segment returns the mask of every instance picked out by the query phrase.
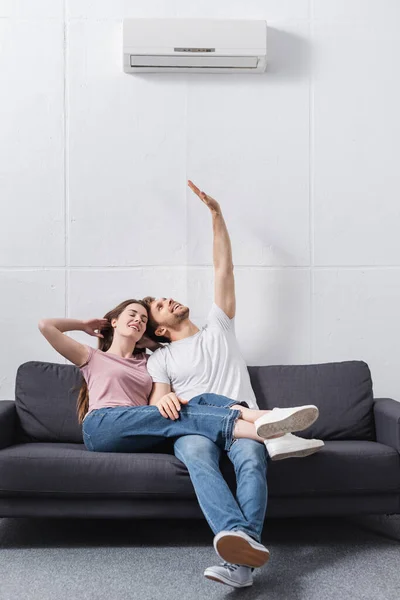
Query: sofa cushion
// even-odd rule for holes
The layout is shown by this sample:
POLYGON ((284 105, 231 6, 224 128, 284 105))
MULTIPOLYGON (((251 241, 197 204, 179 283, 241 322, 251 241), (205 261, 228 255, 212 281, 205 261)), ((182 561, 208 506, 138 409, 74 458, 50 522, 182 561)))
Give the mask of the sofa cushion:
MULTIPOLYGON (((196 498, 187 469, 183 463, 171 454, 151 453, 108 453, 88 452, 83 444, 52 443, 25 443, 0 450, 0 496, 15 495, 59 497, 166 497, 196 498)), ((392 448, 375 442, 361 441, 329 442, 317 453, 303 460, 295 459, 274 462, 268 460, 268 491, 272 496, 355 495, 360 494, 360 502, 365 494, 400 492, 400 455, 392 448)), ((235 489, 235 476, 232 464, 224 454, 221 463, 222 470, 231 488, 235 489)))
POLYGON ((64 442, 83 443, 82 428, 78 423, 76 405, 79 391, 83 378, 78 368, 72 365, 34 361, 23 363, 17 370, 16 379, 15 400, 20 429, 19 441, 64 442))
POLYGON ((342 362, 304 365, 249 367, 251 382, 260 408, 269 409, 276 407, 284 408, 306 404, 315 404, 319 409, 319 418, 312 426, 301 432, 295 434, 301 437, 318 438, 324 440, 375 440, 373 409, 373 395, 371 375, 368 365, 362 361, 346 361, 342 362))
POLYGON ((181 497, 196 497, 185 465, 170 453, 119 453, 89 452, 83 444, 57 443, 45 443, 39 442, 14 445, 0 451, 0 495, 25 494, 31 496, 68 496, 75 497, 91 495, 101 497, 115 496, 149 497, 177 495, 181 497))

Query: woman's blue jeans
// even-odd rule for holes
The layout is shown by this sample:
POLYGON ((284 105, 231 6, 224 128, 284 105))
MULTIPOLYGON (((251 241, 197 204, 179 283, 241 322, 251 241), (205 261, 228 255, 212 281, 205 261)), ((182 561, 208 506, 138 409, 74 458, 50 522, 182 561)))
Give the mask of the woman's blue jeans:
POLYGON ((233 440, 233 432, 236 421, 240 416, 240 411, 228 407, 239 403, 228 398, 211 394, 202 394, 191 399, 189 403, 180 407, 179 418, 175 420, 164 418, 157 407, 153 405, 109 407, 97 409, 88 414, 82 425, 83 437, 86 448, 91 451, 102 452, 138 452, 152 449, 167 438, 176 438, 183 435, 198 435, 205 436, 221 448, 227 450, 231 447, 233 440), (211 403, 211 396, 215 397, 215 401, 220 398, 219 404, 211 403))
POLYGON ((91 412, 85 419, 83 425, 83 437, 87 450, 105 452, 138 452, 153 449, 167 437, 174 438, 174 455, 185 464, 189 472, 199 504, 211 528, 215 534, 223 530, 242 530, 260 542, 267 505, 267 453, 265 445, 249 439, 232 440, 233 427, 240 413, 228 407, 239 403, 224 396, 206 393, 195 397, 186 405, 182 405, 179 418, 175 421, 163 418, 156 406, 102 408, 91 412), (220 457, 224 449, 234 467, 237 482, 236 495, 233 495, 219 468, 220 457))

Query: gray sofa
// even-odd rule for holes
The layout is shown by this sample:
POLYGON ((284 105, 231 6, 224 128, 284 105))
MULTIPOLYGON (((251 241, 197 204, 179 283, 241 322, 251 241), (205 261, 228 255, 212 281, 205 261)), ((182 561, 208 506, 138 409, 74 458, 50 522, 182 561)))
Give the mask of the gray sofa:
MULTIPOLYGON (((76 401, 81 380, 80 370, 72 365, 31 361, 21 365, 17 370, 15 400, 0 401, 0 517, 156 518, 161 517, 203 518, 186 467, 173 455, 170 441, 158 452, 137 454, 115 453, 93 453, 86 450, 76 416, 76 401)), ((400 514, 400 403, 390 398, 374 399, 370 371, 367 364, 361 361, 306 365, 249 367, 251 380, 260 408, 286 407, 312 403, 319 407, 320 418, 308 429, 298 435, 323 439, 325 444, 321 451, 307 458, 268 462, 268 484, 269 496, 267 517, 384 515, 400 514)), ((224 455, 221 462, 224 475, 234 492, 235 478, 231 463, 224 455)))

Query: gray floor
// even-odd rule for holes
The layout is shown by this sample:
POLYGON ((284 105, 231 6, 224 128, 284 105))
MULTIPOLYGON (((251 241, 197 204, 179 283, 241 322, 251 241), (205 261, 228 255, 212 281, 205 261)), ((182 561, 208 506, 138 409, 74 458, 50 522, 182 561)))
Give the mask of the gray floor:
POLYGON ((212 534, 204 521, 157 521, 29 519, 0 518, 0 600, 100 600, 209 599, 231 598, 281 600, 400 600, 400 542, 367 529, 362 525, 346 519, 295 519, 267 521, 263 540, 272 554, 269 563, 257 571, 254 586, 240 591, 206 580, 202 575, 204 568, 217 562, 212 546, 212 534))

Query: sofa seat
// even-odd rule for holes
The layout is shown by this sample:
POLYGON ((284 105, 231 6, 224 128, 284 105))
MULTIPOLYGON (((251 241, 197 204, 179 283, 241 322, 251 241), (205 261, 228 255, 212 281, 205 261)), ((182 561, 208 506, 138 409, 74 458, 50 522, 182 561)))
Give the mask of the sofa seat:
POLYGON ((268 484, 272 495, 283 496, 312 495, 330 495, 334 494, 345 495, 380 493, 391 493, 400 491, 400 455, 394 448, 377 442, 356 440, 358 441, 325 441, 324 447, 315 454, 308 457, 283 460, 269 463, 268 484))
POLYGON ((39 443, 35 442, 15 445, 2 450, 0 454, 0 494, 25 493, 30 496, 39 495, 67 495, 72 497, 90 495, 101 497, 118 496, 167 496, 173 494, 179 497, 195 497, 189 476, 184 465, 171 454, 148 453, 144 454, 108 453, 89 452, 83 444, 67 443, 39 443))
MULTIPOLYGON (((47 497, 123 497, 128 498, 163 497, 196 498, 186 467, 174 456, 167 453, 145 453, 137 454, 88 452, 83 444, 67 443, 34 443, 15 444, 0 451, 0 497, 19 495, 47 497)), ((268 487, 270 496, 330 495, 335 494, 346 495, 400 492, 400 455, 395 449, 380 443, 367 441, 326 441, 324 448, 314 455, 301 459, 292 459, 274 462, 268 460, 268 487)), ((222 461, 222 470, 231 487, 235 486, 233 467, 225 456, 222 461)))

